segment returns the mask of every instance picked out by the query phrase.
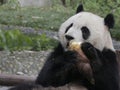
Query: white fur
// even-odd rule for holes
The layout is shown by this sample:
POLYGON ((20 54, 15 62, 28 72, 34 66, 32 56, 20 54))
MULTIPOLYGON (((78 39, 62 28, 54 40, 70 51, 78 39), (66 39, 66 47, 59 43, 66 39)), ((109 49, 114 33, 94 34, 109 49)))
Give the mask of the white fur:
POLYGON ((59 39, 64 48, 66 49, 67 39, 66 41, 65 35, 69 35, 75 38, 74 39, 74 40, 80 42, 88 42, 92 44, 93 46, 102 51, 105 47, 110 49, 114 51, 114 47, 113 46, 111 37, 108 29, 104 24, 104 18, 102 18, 92 13, 86 12, 81 12, 71 17, 62 24, 59 30, 59 39), (81 29, 84 25, 85 26, 90 30, 90 35, 88 39, 86 40, 83 39, 81 29), (73 26, 69 29, 67 33, 65 33, 66 28, 71 24, 72 22, 73 24, 73 26))

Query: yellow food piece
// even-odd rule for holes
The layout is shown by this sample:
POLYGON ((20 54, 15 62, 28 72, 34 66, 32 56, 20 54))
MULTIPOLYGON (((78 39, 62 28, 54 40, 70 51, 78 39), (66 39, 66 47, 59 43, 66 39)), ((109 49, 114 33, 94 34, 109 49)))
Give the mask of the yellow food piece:
POLYGON ((78 59, 79 57, 80 61, 88 63, 86 62, 90 62, 89 61, 86 56, 83 52, 81 48, 81 42, 79 42, 71 41, 68 48, 69 50, 76 51, 78 54, 78 59))
POLYGON ((81 42, 79 42, 71 41, 69 45, 69 50, 73 50, 77 51, 81 49, 80 46, 81 48, 81 42))

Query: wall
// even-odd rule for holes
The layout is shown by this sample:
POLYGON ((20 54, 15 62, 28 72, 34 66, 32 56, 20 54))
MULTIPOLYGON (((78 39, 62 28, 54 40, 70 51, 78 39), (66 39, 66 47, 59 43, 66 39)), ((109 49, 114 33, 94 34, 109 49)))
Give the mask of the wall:
POLYGON ((46 6, 50 6, 51 4, 51 0, 18 0, 20 3, 21 7, 28 6, 41 7, 46 6))

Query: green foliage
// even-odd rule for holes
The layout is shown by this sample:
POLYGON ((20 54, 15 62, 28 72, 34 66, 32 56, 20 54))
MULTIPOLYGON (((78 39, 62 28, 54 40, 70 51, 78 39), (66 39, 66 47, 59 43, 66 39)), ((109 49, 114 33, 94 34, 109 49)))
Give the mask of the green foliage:
MULTIPOLYGON (((40 28, 44 30, 53 30, 57 31, 62 23, 71 16, 74 15, 74 14, 79 3, 82 3, 84 5, 85 11, 87 11, 92 12, 96 14, 104 17, 109 13, 113 13, 115 17, 116 22, 115 25, 115 32, 119 32, 118 31, 120 27, 120 0, 73 0, 74 3, 71 6, 70 4, 70 0, 66 0, 67 2, 67 7, 64 7, 61 2, 61 0, 52 0, 52 4, 53 3, 51 7, 37 8, 33 7, 29 8, 26 7, 22 8, 19 7, 19 2, 18 4, 17 0, 8 0, 10 1, 6 4, 1 6, 0 9, 0 24, 9 25, 15 25, 20 26, 31 27, 36 29, 40 28), (14 4, 16 8, 11 8, 14 7, 14 4)), ((116 37, 118 37, 117 35, 116 37)))
POLYGON ((15 25, 31 27, 35 28, 39 28, 49 30, 58 30, 58 29, 62 22, 63 22, 68 18, 75 13, 75 10, 79 3, 83 3, 85 10, 88 11, 95 13, 101 16, 104 16, 109 13, 114 13, 116 19, 116 23, 115 27, 120 28, 119 24, 120 22, 120 1, 118 0, 72 0, 74 1, 74 5, 73 3, 71 8, 70 4, 70 0, 66 0, 67 2, 67 7, 62 6, 60 0, 53 0, 53 4, 52 6, 48 8, 49 7, 39 8, 21 8, 20 10, 19 3, 17 0, 8 0, 8 3, 0 7, 0 23, 3 24, 15 25))
POLYGON ((57 41, 53 39, 47 38, 45 34, 44 34, 40 36, 37 36, 31 35, 35 38, 31 38, 32 40, 32 49, 30 49, 36 51, 41 50, 45 50, 53 48, 57 45, 57 41))
POLYGON ((116 40, 120 40, 120 30, 115 30, 113 31, 112 32, 112 37, 116 39, 116 40))
POLYGON ((1 9, 6 10, 7 9, 11 10, 15 10, 20 9, 20 5, 18 1, 19 0, 7 0, 7 3, 1 6, 1 9))
POLYGON ((57 43, 57 41, 46 37, 46 35, 44 35, 44 34, 40 36, 41 35, 26 35, 22 33, 18 30, 14 30, 4 31, 0 30, 0 50, 11 50, 9 51, 17 50, 38 50, 36 51, 41 50, 46 50, 54 47, 57 43))
POLYGON ((0 0, 0 5, 2 5, 8 2, 6 1, 8 0, 0 0))
POLYGON ((58 30, 58 29, 62 22, 63 22, 68 18, 75 13, 75 10, 79 3, 83 3, 85 10, 88 11, 92 12, 105 17, 106 14, 110 13, 114 13, 116 19, 116 23, 115 27, 118 28, 120 28, 119 24, 120 22, 120 1, 118 0, 74 0, 74 5, 73 3, 72 8, 69 3, 70 1, 71 0, 67 0, 68 7, 66 7, 62 6, 61 2, 57 0, 53 0, 53 6, 49 7, 39 8, 32 8, 34 7, 29 8, 25 8, 17 9, 20 8, 17 0, 9 0, 8 3, 0 7, 0 23, 2 24, 24 26, 28 27, 39 28, 49 30, 58 30))
POLYGON ((70 10, 66 8, 65 8, 62 6, 56 6, 52 7, 48 8, 50 9, 46 8, 22 8, 18 10, 7 10, 5 11, 1 9, 0 10, 1 14, 0 12, 0 23, 6 25, 12 25, 23 26, 28 27, 39 28, 49 30, 58 30, 58 29, 62 22, 66 20, 69 17, 67 16, 71 16, 71 11, 73 10, 70 10))

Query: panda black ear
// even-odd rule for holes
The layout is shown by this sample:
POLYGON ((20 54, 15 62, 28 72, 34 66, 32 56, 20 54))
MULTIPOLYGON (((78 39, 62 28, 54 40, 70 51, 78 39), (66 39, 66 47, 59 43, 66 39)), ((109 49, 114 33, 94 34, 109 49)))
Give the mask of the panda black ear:
POLYGON ((107 28, 113 28, 114 27, 114 23, 115 23, 113 14, 109 14, 105 17, 104 21, 105 25, 109 27, 107 28))
POLYGON ((83 6, 81 3, 77 8, 76 13, 76 14, 80 12, 84 11, 83 6))

